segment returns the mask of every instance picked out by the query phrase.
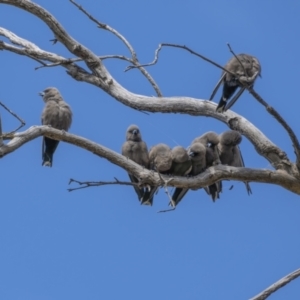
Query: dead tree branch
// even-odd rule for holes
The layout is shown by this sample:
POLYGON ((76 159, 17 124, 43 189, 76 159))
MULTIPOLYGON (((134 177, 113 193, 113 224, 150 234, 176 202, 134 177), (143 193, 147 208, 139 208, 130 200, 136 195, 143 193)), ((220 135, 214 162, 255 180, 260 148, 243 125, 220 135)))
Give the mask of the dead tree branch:
MULTIPOLYGON (((154 60, 150 63, 141 65, 143 67, 147 66, 151 66, 157 63, 158 59, 158 55, 163 46, 165 46, 179 48, 183 49, 189 52, 194 55, 199 57, 204 60, 225 71, 233 75, 236 75, 226 69, 222 66, 218 64, 210 59, 194 51, 188 47, 184 45, 173 44, 169 43, 161 43, 155 51, 155 56, 154 60)), ((127 71, 131 69, 136 68, 136 66, 130 66, 125 70, 127 71)))
POLYGON ((289 274, 279 280, 263 291, 259 294, 249 300, 263 300, 267 298, 272 294, 290 282, 300 276, 300 269, 298 269, 289 274))
POLYGON ((142 167, 118 153, 87 139, 73 134, 55 129, 48 126, 33 126, 25 131, 13 134, 6 138, 12 139, 7 144, 0 147, 0 158, 14 151, 26 143, 40 136, 46 136, 50 138, 66 142, 82 148, 98 156, 106 159, 113 164, 117 165, 140 179, 139 185, 162 186, 166 186, 188 188, 201 188, 208 186, 217 181, 226 179, 231 180, 269 183, 279 185, 296 194, 300 194, 300 183, 298 179, 281 170, 274 171, 262 169, 242 168, 238 168, 221 165, 210 168, 199 175, 191 178, 162 175, 142 167))
POLYGON ((74 182, 75 183, 76 183, 81 186, 79 187, 73 188, 69 188, 68 190, 69 192, 73 191, 90 187, 100 186, 109 185, 121 185, 134 186, 138 186, 138 184, 131 182, 120 181, 116 178, 115 177, 115 181, 109 181, 111 182, 103 181, 79 181, 71 178, 69 181, 69 185, 74 182))
POLYGON ((155 90, 158 97, 162 97, 162 94, 158 86, 154 80, 151 76, 140 64, 138 60, 137 55, 134 49, 131 44, 127 41, 127 39, 116 30, 110 26, 99 21, 95 18, 89 13, 80 5, 75 2, 74 0, 69 1, 73 4, 81 11, 91 20, 97 24, 99 28, 106 30, 112 33, 113 34, 123 42, 130 52, 132 57, 130 61, 133 65, 141 71, 141 72, 147 79, 155 90))
POLYGON ((252 88, 248 88, 249 91, 256 100, 265 107, 268 112, 279 122, 286 131, 291 139, 296 157, 296 164, 299 171, 300 169, 300 145, 297 137, 292 129, 283 118, 275 109, 262 99, 262 97, 252 88))
MULTIPOLYGON (((299 172, 289 160, 284 152, 271 142, 256 128, 252 124, 242 117, 230 111, 223 114, 215 113, 215 104, 208 101, 200 101, 195 99, 184 97, 172 97, 168 98, 152 97, 148 97, 131 93, 119 84, 110 74, 102 64, 100 59, 92 52, 69 36, 55 18, 49 13, 39 6, 30 1, 21 0, 17 2, 10 0, 0 0, 0 3, 10 4, 23 9, 35 15, 47 24, 59 41, 65 45, 73 54, 84 60, 86 64, 93 73, 88 72, 74 63, 60 56, 42 50, 32 43, 18 37, 14 34, 2 28, 2 33, 10 39, 15 44, 23 46, 21 48, 8 45, 2 42, 0 45, 2 49, 15 52, 19 54, 37 58, 55 63, 60 62, 68 71, 66 72, 76 80, 83 81, 94 85, 102 89, 114 98, 125 105, 140 111, 171 113, 171 112, 182 113, 198 116, 207 116, 215 118, 225 123, 232 129, 238 130, 252 142, 259 154, 264 156, 276 169, 283 169, 294 176, 298 176, 299 172)), ((185 49, 188 47, 181 46, 185 49)))
MULTIPOLYGON (((24 126, 25 126, 25 121, 12 111, 5 105, 0 101, 0 105, 6 110, 13 116, 20 121, 21 125, 20 123, 19 127, 16 127, 18 128, 14 130, 7 134, 11 134, 18 131, 18 130, 24 126)), ((0 134, 2 134, 1 132, 0 134)))

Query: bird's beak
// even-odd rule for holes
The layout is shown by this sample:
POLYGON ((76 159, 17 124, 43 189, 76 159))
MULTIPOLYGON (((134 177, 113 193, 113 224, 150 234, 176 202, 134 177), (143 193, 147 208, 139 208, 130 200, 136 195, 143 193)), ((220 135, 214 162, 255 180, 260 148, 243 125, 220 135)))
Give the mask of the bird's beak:
POLYGON ((43 97, 45 93, 43 92, 39 92, 38 94, 43 97))
POLYGON ((191 151, 192 152, 190 152, 187 154, 191 157, 194 157, 195 155, 195 153, 191 151))
POLYGON ((133 134, 136 135, 137 134, 137 130, 133 130, 133 134))

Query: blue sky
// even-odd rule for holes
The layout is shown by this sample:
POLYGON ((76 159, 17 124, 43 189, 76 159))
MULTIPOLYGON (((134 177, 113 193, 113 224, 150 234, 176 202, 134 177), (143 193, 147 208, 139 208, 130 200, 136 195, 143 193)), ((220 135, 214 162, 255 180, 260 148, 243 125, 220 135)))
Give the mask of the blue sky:
MULTIPOLYGON (((128 180, 125 171, 82 149, 61 142, 54 156, 54 164, 51 169, 41 166, 41 137, 1 159, 0 244, 0 299, 7 299, 207 299, 248 299, 300 266, 299 212, 300 204, 299 197, 277 186, 252 183, 253 196, 248 196, 242 182, 225 182, 221 199, 214 204, 203 190, 190 191, 174 213, 157 214, 158 210, 167 208, 168 199, 162 189, 151 207, 140 206, 132 188, 124 186, 107 186, 67 192, 69 178, 88 180, 128 180)), ((225 64, 231 56, 226 44, 230 43, 236 53, 248 53, 258 57, 262 66, 262 77, 257 80, 255 88, 265 100, 277 109, 299 136, 299 110, 298 91, 300 62, 298 58, 299 51, 300 3, 294 0, 287 5, 281 1, 157 1, 107 1, 86 0, 79 2, 98 19, 116 29, 126 37, 135 49, 141 63, 150 62, 159 43, 164 42, 183 44, 221 64, 225 64)), ((178 144, 186 147, 196 137, 209 130, 220 132, 227 130, 226 126, 214 119, 177 114, 144 114, 126 107, 95 87, 72 79, 62 67, 34 70, 38 62, 1 50, 0 100, 26 121, 25 129, 39 124, 43 103, 37 93, 49 86, 56 86, 72 108, 74 117, 70 132, 88 138, 116 151, 120 151, 129 124, 138 124, 149 147, 161 142, 174 146, 178 144)), ((200 59, 180 49, 166 48, 161 51, 159 63, 148 69, 166 96, 187 96, 207 100, 220 75, 220 70, 200 59)), ((49 10, 73 37, 100 55, 116 54, 129 55, 124 45, 110 33, 99 29, 68 1, 52 1, 40 0, 36 2, 49 10)), ((43 23, 34 16, 13 7, 1 4, 0 25, 33 42, 43 49, 72 57, 61 44, 52 45, 49 41, 54 36, 43 23)), ((276 121, 246 92, 233 109, 258 127, 294 161, 295 157, 290 140, 276 121)), ((136 70, 124 73, 127 63, 117 60, 106 60, 105 65, 118 82, 131 92, 154 96, 154 91, 144 77, 136 70)), ((245 137, 241 145, 246 166, 270 170, 270 163, 256 153, 254 148, 245 137)), ((299 279, 274 294, 270 299, 299 299, 300 288, 299 279)), ((19 123, 0 107, 3 129, 6 133, 17 127, 19 123)))

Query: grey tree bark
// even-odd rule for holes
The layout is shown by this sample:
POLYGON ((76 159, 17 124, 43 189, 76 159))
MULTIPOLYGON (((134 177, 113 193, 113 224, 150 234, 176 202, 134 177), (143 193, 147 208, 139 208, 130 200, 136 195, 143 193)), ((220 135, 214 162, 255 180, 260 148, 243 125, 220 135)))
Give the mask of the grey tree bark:
MULTIPOLYGON (((75 58, 69 59, 52 52, 43 50, 33 43, 18 36, 6 28, 0 28, 0 35, 8 39, 10 43, 0 40, 0 50, 13 52, 17 55, 22 55, 35 60, 41 65, 37 68, 62 67, 67 70, 67 74, 77 81, 82 81, 100 88, 116 100, 131 108, 143 111, 167 113, 180 113, 195 116, 204 116, 214 118, 226 124, 230 129, 237 130, 251 142, 259 155, 263 156, 273 166, 274 170, 232 167, 221 165, 214 166, 195 177, 189 178, 163 175, 148 170, 129 160, 120 154, 90 140, 70 133, 63 132, 47 126, 33 126, 22 132, 2 133, 0 124, 0 158, 10 154, 37 137, 43 136, 72 144, 87 150, 105 159, 129 172, 138 178, 141 178, 140 185, 160 186, 168 186, 184 188, 201 188, 225 179, 241 181, 269 183, 278 185, 300 196, 300 158, 299 143, 297 137, 288 125, 274 109, 266 104, 253 89, 249 88, 250 93, 256 97, 278 121, 285 129, 290 137, 295 150, 296 158, 295 162, 288 157, 285 152, 266 137, 263 133, 244 117, 230 110, 222 114, 216 112, 216 104, 204 99, 196 99, 188 97, 164 97, 154 79, 149 73, 139 62, 132 46, 119 32, 109 26, 98 21, 74 1, 69 0, 102 29, 109 31, 122 41, 130 51, 131 57, 116 55, 100 57, 74 39, 48 11, 33 2, 26 0, 0 0, 0 5, 8 4, 34 15, 47 25, 54 35, 56 40, 62 44, 75 58), (103 59, 113 58, 125 60, 132 64, 132 68, 138 68, 152 86, 157 96, 153 97, 132 93, 119 84, 102 63, 103 59), (85 70, 76 63, 82 60, 86 66, 85 70)), ((285 280, 281 280, 278 288, 300 275, 299 269, 285 280)), ((277 289, 268 289, 252 299, 264 299, 277 289)), ((194 54, 191 50, 183 46, 178 46, 194 54)), ((156 59, 161 46, 156 50, 156 59)))

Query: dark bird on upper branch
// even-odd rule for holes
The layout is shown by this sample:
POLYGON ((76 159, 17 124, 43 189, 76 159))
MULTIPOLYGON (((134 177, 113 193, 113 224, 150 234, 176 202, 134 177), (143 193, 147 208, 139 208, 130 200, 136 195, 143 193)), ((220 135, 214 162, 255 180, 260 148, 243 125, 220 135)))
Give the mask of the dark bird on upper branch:
MULTIPOLYGON (((229 130, 225 132, 224 132, 219 136, 220 140, 218 147, 220 154, 220 159, 222 164, 230 166, 239 167, 245 167, 242 155, 238 145, 240 144, 242 140, 242 135, 237 131, 229 130)), ((249 196, 252 192, 249 183, 246 181, 244 181, 249 196)))
MULTIPOLYGON (((149 160, 148 149, 146 144, 143 140, 138 126, 134 125, 130 125, 126 132, 126 140, 122 146, 122 155, 132 160, 143 167, 148 168, 149 166, 149 160)), ((149 199, 150 192, 149 188, 140 188, 134 184, 134 188, 140 202, 144 200, 141 199, 146 199, 144 204, 152 205, 152 199, 153 198, 149 199)), ((139 183, 139 180, 133 174, 128 173, 131 182, 135 183, 139 183)))
MULTIPOLYGON (((41 117, 43 125, 48 125, 54 128, 61 130, 68 131, 71 125, 72 119, 72 112, 70 107, 63 99, 57 88, 49 87, 39 94, 42 96, 45 103, 45 106, 41 117)), ((59 143, 59 141, 47 137, 43 137, 43 161, 42 165, 51 167, 53 163, 53 155, 59 143)))
POLYGON ((257 77, 257 76, 261 76, 261 66, 257 58, 253 56, 246 54, 238 54, 240 55, 233 56, 227 63, 224 68, 233 74, 223 71, 222 75, 213 92, 210 98, 212 100, 218 89, 223 82, 223 89, 222 96, 216 109, 216 111, 221 113, 229 109, 238 99, 245 90, 247 86, 252 88, 257 77), (238 87, 240 87, 239 91, 236 94, 228 104, 227 102, 234 94, 238 87))

